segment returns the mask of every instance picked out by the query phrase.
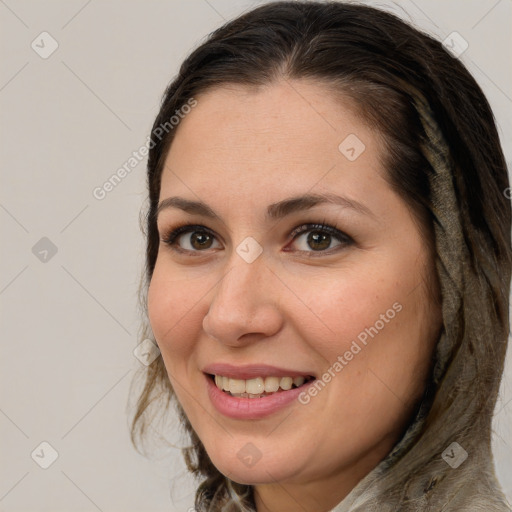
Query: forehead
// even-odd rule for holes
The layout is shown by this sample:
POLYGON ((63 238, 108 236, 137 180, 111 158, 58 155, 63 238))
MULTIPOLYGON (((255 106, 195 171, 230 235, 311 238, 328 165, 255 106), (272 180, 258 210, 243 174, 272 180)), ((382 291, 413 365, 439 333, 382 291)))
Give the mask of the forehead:
POLYGON ((204 191, 206 186, 237 188, 239 193, 254 194, 256 190, 264 190, 271 195, 286 187, 286 192, 303 192, 315 186, 328 190, 342 185, 347 189, 366 184, 383 170, 380 163, 383 146, 380 136, 368 127, 358 115, 351 99, 336 97, 325 87, 316 82, 283 80, 259 89, 236 85, 230 85, 210 90, 196 97, 197 105, 180 121, 163 169, 161 197, 168 195, 169 189, 204 191), (360 153, 354 160, 354 151, 360 153))

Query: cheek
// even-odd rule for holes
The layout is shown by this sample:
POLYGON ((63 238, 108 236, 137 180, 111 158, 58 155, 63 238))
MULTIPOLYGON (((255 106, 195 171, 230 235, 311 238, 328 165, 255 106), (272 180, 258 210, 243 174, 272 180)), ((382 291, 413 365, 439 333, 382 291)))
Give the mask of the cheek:
POLYGON ((406 267, 397 260, 394 265, 385 265, 357 273, 344 272, 339 281, 327 277, 310 281, 304 280, 299 288, 315 316, 307 315, 310 321, 296 319, 302 323, 304 339, 316 353, 321 355, 324 372, 343 374, 343 378, 332 378, 333 388, 340 386, 337 396, 344 396, 345 405, 353 404, 357 408, 366 403, 370 409, 377 403, 386 404, 391 415, 401 414, 401 410, 420 394, 427 374, 437 325, 427 306, 428 299, 417 267, 409 272, 400 270, 406 267))
POLYGON ((313 278, 305 278, 295 283, 297 295, 311 312, 305 314, 304 306, 296 307, 297 319, 303 325, 310 343, 314 345, 331 362, 350 348, 352 341, 358 340, 363 347, 366 340, 371 339, 368 330, 374 333, 375 323, 379 332, 388 330, 391 325, 396 323, 401 314, 398 310, 402 310, 404 298, 409 287, 409 279, 400 280, 390 272, 377 274, 369 269, 362 272, 341 271, 338 279, 331 273, 313 278))
POLYGON ((197 339, 199 331, 202 327, 201 312, 201 299, 209 287, 205 283, 205 279, 176 278, 170 270, 161 265, 156 264, 148 290, 148 316, 152 330, 167 367, 171 364, 178 367, 176 363, 186 357, 192 351, 194 344, 194 339, 197 339))

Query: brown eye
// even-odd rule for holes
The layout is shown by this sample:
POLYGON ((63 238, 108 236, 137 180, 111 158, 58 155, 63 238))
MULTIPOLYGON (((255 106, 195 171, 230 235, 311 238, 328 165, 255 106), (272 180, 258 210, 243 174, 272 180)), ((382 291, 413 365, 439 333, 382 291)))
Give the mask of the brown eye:
MULTIPOLYGON (((301 225, 292 231, 293 243, 295 243, 305 236, 304 241, 299 244, 298 252, 306 253, 309 256, 329 254, 338 250, 346 247, 354 243, 353 239, 341 231, 334 227, 321 223, 323 224, 309 224, 301 225)), ((216 247, 214 245, 217 238, 214 233, 204 226, 184 225, 173 230, 166 236, 162 237, 162 242, 168 245, 175 251, 192 255, 196 255, 207 250, 220 248, 220 245, 216 247)))
POLYGON ((210 231, 203 227, 199 226, 189 226, 182 226, 174 230, 168 235, 162 238, 162 241, 178 251, 189 252, 200 252, 206 250, 211 249, 215 240, 215 236, 210 231))
POLYGON ((305 224, 294 230, 294 244, 303 237, 303 241, 299 245, 298 251, 309 253, 326 253, 333 249, 340 249, 352 244, 353 240, 347 235, 334 227, 324 224, 305 224))
POLYGON ((192 232, 189 241, 189 243, 193 248, 198 250, 211 248, 212 243, 212 238, 209 234, 202 232, 192 232))
POLYGON ((307 242, 310 247, 315 250, 324 250, 330 247, 331 241, 331 236, 332 235, 313 231, 309 233, 307 238, 307 242))

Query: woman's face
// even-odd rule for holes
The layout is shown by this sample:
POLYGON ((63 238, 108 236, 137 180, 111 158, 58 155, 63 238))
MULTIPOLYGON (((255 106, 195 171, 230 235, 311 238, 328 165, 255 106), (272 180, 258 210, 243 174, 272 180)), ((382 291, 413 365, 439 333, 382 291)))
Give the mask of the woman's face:
POLYGON ((198 104, 180 123, 162 173, 158 226, 161 242, 148 296, 149 318, 171 382, 181 404, 216 468, 234 481, 256 485, 259 501, 297 500, 313 509, 323 500, 338 501, 387 454, 403 433, 423 392, 440 324, 440 315, 427 295, 424 279, 435 279, 427 246, 408 207, 384 179, 382 138, 358 117, 348 101, 335 100, 320 83, 297 81, 276 83, 258 91, 239 86, 224 87, 196 97, 198 104), (181 225, 194 225, 170 241, 168 232, 181 225), (232 391, 220 391, 209 375, 217 373, 219 385, 232 391), (250 392, 254 397, 230 395, 250 392))

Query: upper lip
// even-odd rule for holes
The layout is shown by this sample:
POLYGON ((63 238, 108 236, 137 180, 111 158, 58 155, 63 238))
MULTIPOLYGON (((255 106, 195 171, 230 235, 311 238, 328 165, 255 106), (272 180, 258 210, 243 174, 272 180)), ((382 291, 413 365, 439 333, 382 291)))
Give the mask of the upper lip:
POLYGON ((202 371, 207 374, 223 376, 235 379, 245 380, 260 377, 274 376, 277 377, 295 377, 302 376, 304 377, 313 376, 312 372, 305 372, 292 369, 288 369, 262 364, 239 365, 237 366, 226 363, 213 363, 204 367, 202 371))

